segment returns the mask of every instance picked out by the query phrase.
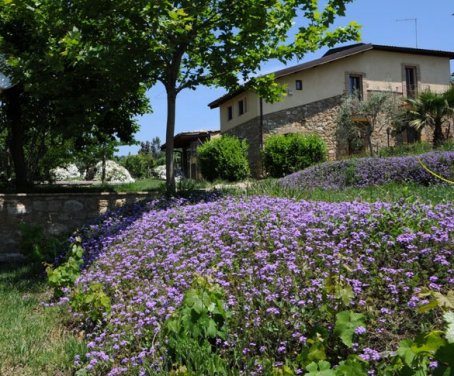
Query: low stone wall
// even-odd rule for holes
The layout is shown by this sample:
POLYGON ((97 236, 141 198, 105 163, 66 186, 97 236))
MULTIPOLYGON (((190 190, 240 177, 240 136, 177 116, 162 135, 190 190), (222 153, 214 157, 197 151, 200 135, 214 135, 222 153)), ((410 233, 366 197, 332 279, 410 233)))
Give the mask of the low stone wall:
POLYGON ((17 253, 20 238, 19 223, 26 223, 41 226, 46 233, 53 235, 69 234, 77 228, 109 210, 131 203, 156 197, 156 194, 148 193, 120 193, 103 192, 99 193, 23 194, 0 194, 0 259, 8 255, 17 253))

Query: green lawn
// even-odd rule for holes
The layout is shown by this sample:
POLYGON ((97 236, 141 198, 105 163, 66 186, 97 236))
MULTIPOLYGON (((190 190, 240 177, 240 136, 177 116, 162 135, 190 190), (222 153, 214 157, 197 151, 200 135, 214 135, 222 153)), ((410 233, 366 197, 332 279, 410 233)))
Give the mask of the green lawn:
POLYGON ((48 300, 50 296, 50 291, 45 284, 42 271, 23 264, 17 263, 13 264, 0 264, 0 375, 4 376, 73 375, 72 366, 75 353, 85 353, 85 347, 80 340, 70 333, 65 326, 64 316, 58 307, 46 308, 40 303, 48 300))
MULTIPOLYGON (((95 192, 159 192, 164 185, 164 181, 162 180, 150 178, 150 179, 137 180, 136 182, 123 184, 96 184, 90 185, 84 184, 58 185, 60 184, 46 185, 36 185, 28 192, 33 193, 72 193, 95 192)), ((15 188, 10 185, 0 184, 0 193, 15 193, 15 188)))

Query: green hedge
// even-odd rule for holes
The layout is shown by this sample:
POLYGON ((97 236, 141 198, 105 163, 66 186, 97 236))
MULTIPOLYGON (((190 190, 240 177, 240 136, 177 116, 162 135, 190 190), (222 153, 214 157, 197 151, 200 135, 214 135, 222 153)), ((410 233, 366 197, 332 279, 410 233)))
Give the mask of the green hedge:
POLYGON ((265 141, 263 155, 264 166, 269 175, 273 177, 281 177, 303 169, 317 163, 325 161, 327 152, 326 144, 318 135, 288 134, 286 135, 273 135, 268 137, 265 141))
POLYGON ((230 136, 221 136, 223 137, 213 139, 201 145, 197 149, 201 172, 204 178, 209 181, 213 181, 217 179, 232 181, 238 181, 250 176, 250 170, 247 157, 248 145, 246 141, 230 136))

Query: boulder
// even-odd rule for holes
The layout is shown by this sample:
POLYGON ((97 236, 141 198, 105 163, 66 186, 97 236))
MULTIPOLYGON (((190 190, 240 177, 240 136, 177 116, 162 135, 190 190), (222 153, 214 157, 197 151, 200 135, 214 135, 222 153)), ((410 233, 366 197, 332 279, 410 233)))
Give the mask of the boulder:
MULTIPOLYGON (((111 183, 131 183, 136 182, 131 176, 128 170, 114 161, 110 160, 106 160, 106 170, 105 181, 111 183)), ((96 167, 96 172, 94 176, 94 180, 100 181, 102 177, 102 160, 96 164, 95 169, 96 167)))
POLYGON ((64 181, 68 180, 79 179, 81 178, 81 174, 79 170, 75 164, 69 164, 67 165, 62 167, 58 167, 50 171, 50 174, 55 181, 64 181))
MULTIPOLYGON (((153 175, 154 176, 159 179, 166 180, 166 167, 165 165, 161 165, 154 168, 152 173, 153 175)), ((175 177, 176 181, 180 181, 183 177, 183 174, 180 168, 175 168, 175 177)))

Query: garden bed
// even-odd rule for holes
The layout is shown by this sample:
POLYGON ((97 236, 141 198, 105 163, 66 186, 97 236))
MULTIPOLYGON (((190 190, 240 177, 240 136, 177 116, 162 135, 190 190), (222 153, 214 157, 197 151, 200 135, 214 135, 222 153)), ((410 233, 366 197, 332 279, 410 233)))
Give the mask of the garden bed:
POLYGON ((329 162, 313 166, 280 179, 280 184, 285 188, 302 190, 315 188, 330 189, 342 189, 348 187, 364 187, 380 185, 391 183, 412 183, 426 185, 443 183, 443 181, 424 169, 419 160, 431 170, 442 177, 454 181, 454 152, 430 152, 418 156, 375 158, 371 157, 329 162))
POLYGON ((325 375, 362 375, 420 369, 448 369, 450 362, 437 353, 439 348, 453 350, 444 337, 446 324, 433 296, 446 296, 454 285, 453 251, 454 205, 446 205, 341 203, 333 204, 260 197, 245 199, 225 199, 192 205, 180 201, 169 204, 156 201, 129 213, 111 214, 101 223, 82 232, 85 255, 85 267, 74 287, 64 291, 63 301, 69 301, 75 319, 87 333, 89 352, 76 360, 76 365, 91 374, 104 375, 232 374, 271 375, 318 374, 319 370, 331 371, 325 375), (420 332, 428 333, 431 348, 421 354, 411 350, 412 346, 425 346, 423 342, 412 342, 420 332))

